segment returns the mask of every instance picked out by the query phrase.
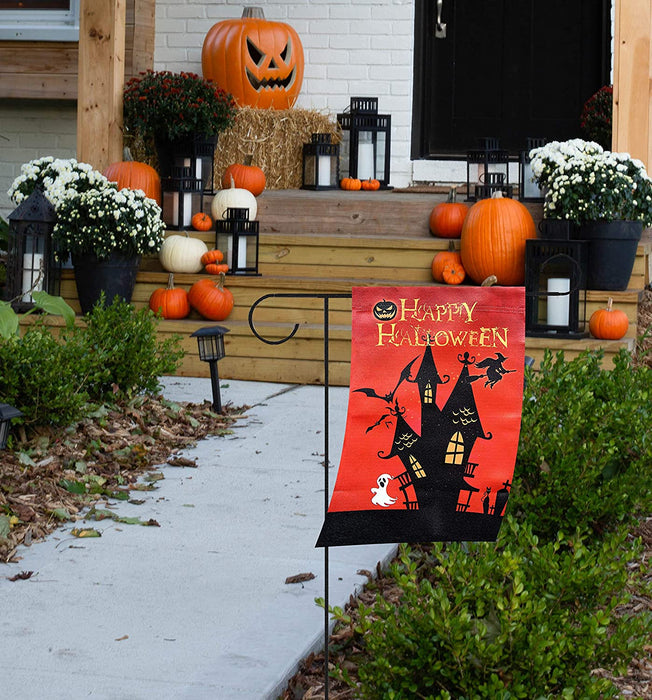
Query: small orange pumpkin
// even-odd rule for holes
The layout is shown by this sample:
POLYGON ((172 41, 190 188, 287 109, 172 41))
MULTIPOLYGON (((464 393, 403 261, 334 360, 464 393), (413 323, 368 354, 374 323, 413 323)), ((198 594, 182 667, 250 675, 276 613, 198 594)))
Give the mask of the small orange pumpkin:
POLYGON ((341 179, 340 184, 341 189, 352 191, 356 191, 361 189, 362 183, 360 179, 347 177, 341 179))
POLYGON ((447 251, 441 251, 434 256, 431 267, 433 279, 437 282, 441 283, 445 281, 443 276, 444 270, 447 265, 462 265, 460 252, 456 250, 455 243, 451 240, 447 251))
POLYGON ((213 223, 211 217, 205 213, 199 212, 192 216, 191 220, 191 224, 194 230, 199 231, 209 231, 211 228, 213 223))
POLYGON ((187 292, 183 289, 174 287, 173 272, 168 275, 168 282, 167 287, 154 290, 151 295, 149 301, 149 308, 155 313, 159 313, 165 319, 182 319, 187 317, 190 312, 190 305, 187 292))
POLYGON ((367 191, 376 191, 380 189, 380 183, 378 179, 369 178, 361 181, 361 189, 367 191))
POLYGON ((160 207, 161 203, 161 184, 159 175, 154 168, 145 163, 134 161, 129 148, 125 147, 123 151, 123 161, 111 164, 104 170, 103 174, 110 181, 116 183, 119 190, 125 188, 142 190, 148 198, 155 200, 160 207))
POLYGON ((233 296, 231 292, 223 286, 224 280, 224 275, 220 274, 218 281, 212 278, 203 278, 193 284, 188 294, 190 305, 203 317, 209 320, 217 321, 221 321, 226 319, 232 311, 234 303, 233 296))
POLYGON ((432 209, 429 220, 429 228, 431 233, 437 237, 450 238, 460 238, 464 221, 470 207, 461 202, 456 202, 457 191, 457 187, 451 187, 449 191, 447 202, 441 202, 432 209))
POLYGON ((222 178, 222 188, 227 190, 231 185, 231 181, 235 182, 235 187, 248 190, 255 196, 261 195, 266 185, 266 178, 263 170, 259 167, 252 164, 252 155, 246 155, 243 164, 236 163, 227 167, 222 178))
POLYGON ((613 340, 618 340, 624 337, 628 330, 629 326, 629 319, 624 311, 612 308, 613 300, 610 296, 606 308, 596 310, 591 316, 589 322, 589 328, 591 335, 598 339, 613 340))
POLYGON ((226 263, 209 263, 205 265, 205 271, 209 274, 213 275, 226 274, 229 268, 226 263))
POLYGON ((449 263, 445 265, 442 275, 443 282, 450 285, 456 285, 460 284, 465 280, 466 274, 464 269, 461 263, 449 263))
POLYGON ((222 251, 218 249, 213 249, 206 252, 201 256, 200 261, 204 266, 211 263, 221 263, 224 258, 222 251))

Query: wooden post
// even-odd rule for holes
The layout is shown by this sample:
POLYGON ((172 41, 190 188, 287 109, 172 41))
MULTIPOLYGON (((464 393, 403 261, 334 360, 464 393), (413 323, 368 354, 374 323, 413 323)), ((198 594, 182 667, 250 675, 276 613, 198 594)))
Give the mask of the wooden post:
POLYGON ((652 24, 652 0, 616 0, 614 33, 613 117, 612 151, 626 152, 644 162, 649 170, 652 165, 652 137, 650 133, 652 118, 651 80, 652 76, 652 46, 651 42, 652 24))
POLYGON ((122 119, 125 60, 125 0, 81 0, 78 72, 77 135, 77 159, 89 163, 99 170, 104 170, 110 163, 122 160, 122 119))

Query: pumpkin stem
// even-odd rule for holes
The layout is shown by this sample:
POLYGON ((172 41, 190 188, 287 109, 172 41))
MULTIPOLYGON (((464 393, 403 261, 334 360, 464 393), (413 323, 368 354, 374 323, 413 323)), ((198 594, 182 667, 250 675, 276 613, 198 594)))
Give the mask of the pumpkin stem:
POLYGON ((497 198, 495 199, 502 198, 503 198, 503 195, 501 190, 497 190, 492 193, 492 198, 497 198))
POLYGON ((447 200, 448 203, 455 203, 457 200, 457 185, 454 185, 450 187, 447 200))
POLYGON ((264 19, 264 12, 262 7, 245 6, 243 9, 242 18, 251 18, 264 19))
POLYGON ((173 277, 173 273, 170 272, 168 278, 167 289, 173 289, 174 287, 173 277))
POLYGON ((456 246, 453 239, 450 239, 448 245, 448 251, 451 252, 455 252, 456 250, 456 246))
POLYGON ((123 149, 123 161, 131 162, 133 161, 133 157, 131 153, 130 148, 126 145, 123 149))
POLYGON ((612 311, 613 299, 610 297, 609 296, 607 303, 606 311, 612 311))
POLYGON ((246 166, 251 166, 253 161, 253 154, 250 153, 245 155, 243 163, 246 166))
POLYGON ((231 189, 235 189, 236 187, 234 179, 232 175, 230 177, 230 187, 231 189))
POLYGON ((226 275, 222 272, 219 273, 218 282, 218 289, 222 292, 224 288, 225 276, 226 275))
POLYGON ((480 286, 485 287, 493 286, 498 283, 497 282, 497 278, 495 275, 491 275, 486 278, 483 281, 480 286))

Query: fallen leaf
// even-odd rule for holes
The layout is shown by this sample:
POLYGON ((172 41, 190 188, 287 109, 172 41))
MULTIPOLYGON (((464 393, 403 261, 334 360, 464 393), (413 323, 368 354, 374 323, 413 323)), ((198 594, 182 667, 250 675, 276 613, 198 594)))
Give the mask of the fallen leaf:
POLYGON ((18 573, 11 577, 7 577, 9 581, 16 582, 14 581, 22 580, 26 580, 30 578, 33 574, 35 572, 31 571, 23 571, 18 573))
POLYGON ((124 636, 115 639, 115 641, 123 641, 129 638, 129 635, 122 635, 124 636))
POLYGON ((92 538, 101 537, 101 533, 93 528, 73 528, 69 533, 75 537, 82 538, 92 538))
POLYGON ((306 581, 310 580, 315 579, 315 575, 311 572, 302 573, 292 576, 287 577, 285 581, 286 584, 300 583, 306 581))

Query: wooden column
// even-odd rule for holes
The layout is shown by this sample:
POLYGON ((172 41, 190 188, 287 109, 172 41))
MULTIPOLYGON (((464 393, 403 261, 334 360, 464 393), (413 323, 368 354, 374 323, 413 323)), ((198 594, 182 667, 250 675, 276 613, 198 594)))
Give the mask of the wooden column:
POLYGON ((649 170, 652 165, 652 137, 650 130, 652 123, 651 81, 652 77, 652 0, 616 0, 615 7, 614 46, 614 67, 613 84, 614 88, 612 150, 622 152, 627 152, 644 162, 649 170))
POLYGON ((125 0, 82 0, 80 10, 80 26, 78 72, 77 134, 77 159, 89 163, 99 170, 103 170, 109 164, 122 159, 122 118, 125 63, 125 0))

